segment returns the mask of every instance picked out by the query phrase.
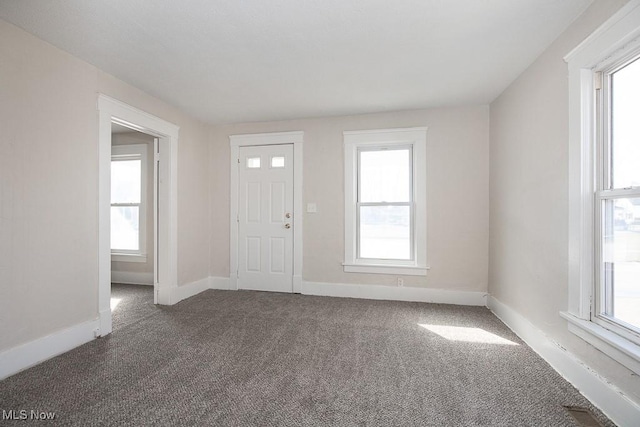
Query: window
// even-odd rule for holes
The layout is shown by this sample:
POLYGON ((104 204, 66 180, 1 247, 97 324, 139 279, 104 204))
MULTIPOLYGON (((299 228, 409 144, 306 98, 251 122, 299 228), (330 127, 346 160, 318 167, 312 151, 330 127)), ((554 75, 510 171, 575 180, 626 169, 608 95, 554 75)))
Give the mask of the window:
POLYGON ((640 107, 640 51, 632 60, 622 60, 596 73, 597 87, 595 96, 597 116, 597 145, 595 234, 597 238, 597 259, 594 320, 606 327, 623 328, 618 332, 632 333, 634 338, 640 338, 640 123, 637 118, 640 107))
POLYGON ((426 261, 426 128, 410 128, 366 131, 352 131, 344 133, 345 154, 345 255, 344 271, 349 272, 360 272, 392 274, 425 275, 427 270, 426 261))
POLYGON ((570 108, 569 139, 569 304, 567 312, 560 313, 568 322, 569 330, 633 371, 640 374, 640 166, 640 123, 637 118, 640 107, 640 41, 637 37, 637 30, 640 26, 640 2, 630 2, 604 24, 565 58, 569 65, 569 102, 570 108))
POLYGON ((143 144, 116 146, 112 147, 111 174, 111 245, 112 261, 138 261, 142 262, 146 260, 146 186, 147 146, 143 144))

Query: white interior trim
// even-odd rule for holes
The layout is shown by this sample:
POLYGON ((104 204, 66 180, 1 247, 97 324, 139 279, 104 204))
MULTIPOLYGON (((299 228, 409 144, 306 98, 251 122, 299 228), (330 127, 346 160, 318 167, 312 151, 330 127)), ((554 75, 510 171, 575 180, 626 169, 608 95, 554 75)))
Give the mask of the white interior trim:
POLYGON ((633 15, 639 11, 635 10, 640 6, 640 0, 630 0, 605 22, 601 25, 577 46, 564 56, 564 60, 568 63, 584 62, 585 57, 592 56, 591 51, 596 50, 605 52, 609 49, 616 50, 615 42, 624 41, 624 37, 619 37, 620 34, 624 36, 639 30, 635 25, 633 21, 633 15))
POLYGON ((171 300, 173 305, 183 300, 191 297, 210 289, 219 290, 229 290, 230 278, 210 276, 205 278, 179 286, 173 289, 171 300))
POLYGON ((138 238, 139 250, 112 250, 111 255, 112 261, 131 262, 146 262, 147 244, 147 213, 151 206, 147 206, 148 194, 148 144, 144 143, 132 143, 130 144, 112 146, 112 165, 114 160, 133 159, 139 159, 141 163, 140 190, 139 217, 139 233, 138 238))
POLYGON ((202 292, 206 290, 210 289, 210 279, 211 278, 207 277, 202 279, 179 286, 172 289, 171 298, 171 304, 175 304, 185 299, 189 298, 202 292))
POLYGON ((293 250, 293 293, 300 293, 302 278, 303 248, 303 211, 302 202, 303 180, 303 146, 304 132, 300 131, 237 135, 230 136, 230 211, 230 289, 237 289, 238 255, 238 174, 237 161, 239 154, 239 147, 244 146, 251 146, 293 144, 294 152, 294 188, 293 229, 294 233, 293 250))
POLYGON ((614 52, 634 47, 632 41, 640 36, 640 0, 631 0, 573 50, 565 56, 569 70, 569 248, 569 299, 568 312, 579 319, 591 320, 591 303, 594 284, 594 194, 595 132, 593 127, 594 113, 594 70, 602 62, 607 60, 614 52))
POLYGON ((46 336, 9 349, 0 354, 0 380, 61 354, 88 342, 95 338, 99 327, 99 320, 91 320, 51 334, 46 336))
MULTIPOLYGON (((380 300, 418 302, 475 306, 486 306, 487 292, 461 291, 455 291, 439 289, 358 284, 329 283, 301 281, 301 293, 306 295, 380 300)), ((174 290, 172 300, 174 304, 182 300, 196 295, 209 289, 218 290, 238 290, 231 287, 231 278, 211 276, 178 287, 174 290)))
POLYGON ((111 262, 118 262, 141 263, 147 263, 147 253, 139 254, 135 254, 117 253, 111 252, 111 262))
POLYGON ((225 290, 229 290, 230 288, 230 279, 225 277, 219 277, 211 276, 210 278, 209 276, 210 285, 209 289, 225 290))
POLYGON ((637 374, 640 374, 640 346, 601 326, 594 322, 581 319, 571 314, 561 311, 560 315, 568 321, 568 325, 569 331, 577 335, 604 353, 608 355, 637 374))
POLYGON ((116 283, 126 284, 145 285, 154 285, 153 280, 153 272, 137 272, 121 271, 111 270, 111 282, 116 283))
POLYGON ((427 261, 427 216, 426 212, 427 198, 426 186, 427 182, 426 169, 426 139, 427 127, 416 127, 412 128, 397 128, 351 131, 343 131, 344 145, 344 202, 344 271, 348 273, 352 272, 386 274, 415 275, 426 275, 428 270, 427 261), (392 146, 408 146, 412 147, 412 176, 414 210, 413 217, 413 251, 413 260, 409 261, 399 260, 365 260, 357 258, 357 214, 356 209, 357 195, 358 151, 359 147, 392 146))
POLYGON ((619 426, 637 426, 640 419, 640 406, 631 400, 617 388, 583 363, 574 355, 553 341, 521 315, 490 295, 487 301, 487 307, 513 331, 558 372, 615 423, 619 426))
POLYGON ((98 301, 99 313, 101 317, 99 335, 103 336, 109 334, 112 329, 110 302, 111 262, 110 239, 110 176, 111 154, 111 123, 115 122, 147 134, 153 135, 159 139, 160 155, 158 166, 159 183, 158 198, 159 223, 157 225, 158 259, 153 261, 158 267, 158 275, 155 296, 159 304, 171 304, 173 288, 177 287, 177 150, 179 127, 171 123, 102 94, 98 95, 99 123, 99 184, 98 220, 99 224, 98 239, 99 262, 98 267, 99 284, 98 301))
POLYGON ((569 202, 568 252, 569 268, 568 299, 567 313, 560 313, 568 322, 569 330, 620 363, 637 372, 637 361, 640 357, 637 345, 619 335, 613 340, 611 332, 591 321, 597 315, 594 311, 597 258, 596 254, 599 244, 596 236, 595 193, 597 137, 595 127, 595 72, 601 70, 617 58, 621 58, 638 48, 640 41, 640 0, 631 0, 564 58, 568 62, 569 76, 569 202))
POLYGON ((344 271, 352 273, 371 273, 399 275, 427 276, 428 267, 417 267, 397 265, 387 265, 365 264, 347 264, 343 263, 344 271))
POLYGON ((440 289, 375 285, 314 282, 302 281, 302 294, 309 295, 367 299, 397 301, 419 302, 476 306, 486 306, 486 292, 456 291, 440 289))

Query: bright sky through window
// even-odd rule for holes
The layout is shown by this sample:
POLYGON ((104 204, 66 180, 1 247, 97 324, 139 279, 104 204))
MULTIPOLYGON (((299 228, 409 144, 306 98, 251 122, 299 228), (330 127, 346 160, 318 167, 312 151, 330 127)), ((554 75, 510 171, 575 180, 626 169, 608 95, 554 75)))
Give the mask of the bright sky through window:
POLYGON ((359 257, 369 259, 406 260, 411 259, 411 194, 412 190, 411 175, 411 151, 408 147, 388 149, 361 150, 359 156, 359 257))
POLYGON ((111 250, 126 250, 135 251, 140 249, 139 227, 141 195, 142 163, 140 159, 115 159, 111 163, 111 250))
POLYGON ((636 60, 612 75, 612 138, 613 188, 621 188, 640 185, 640 60, 636 60))

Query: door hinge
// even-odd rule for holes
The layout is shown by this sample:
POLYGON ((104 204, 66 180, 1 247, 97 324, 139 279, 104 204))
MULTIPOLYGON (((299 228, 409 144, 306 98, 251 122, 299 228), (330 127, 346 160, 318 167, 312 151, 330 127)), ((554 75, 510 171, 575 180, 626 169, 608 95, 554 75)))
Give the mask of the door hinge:
POLYGON ((155 161, 159 161, 160 159, 160 153, 154 153, 154 159, 155 161))
POLYGON ((238 165, 240 163, 240 159, 238 157, 237 161, 238 165))
POLYGON ((603 73, 601 72, 595 72, 594 75, 594 89, 596 90, 600 90, 602 89, 603 81, 603 73))

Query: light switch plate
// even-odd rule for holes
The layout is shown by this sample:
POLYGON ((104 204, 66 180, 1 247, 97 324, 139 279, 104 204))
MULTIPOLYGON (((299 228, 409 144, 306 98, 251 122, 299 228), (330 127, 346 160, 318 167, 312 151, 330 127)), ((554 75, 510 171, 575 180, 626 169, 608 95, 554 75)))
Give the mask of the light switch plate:
POLYGON ((316 203, 308 203, 307 206, 307 213, 316 213, 317 211, 317 207, 316 203))

